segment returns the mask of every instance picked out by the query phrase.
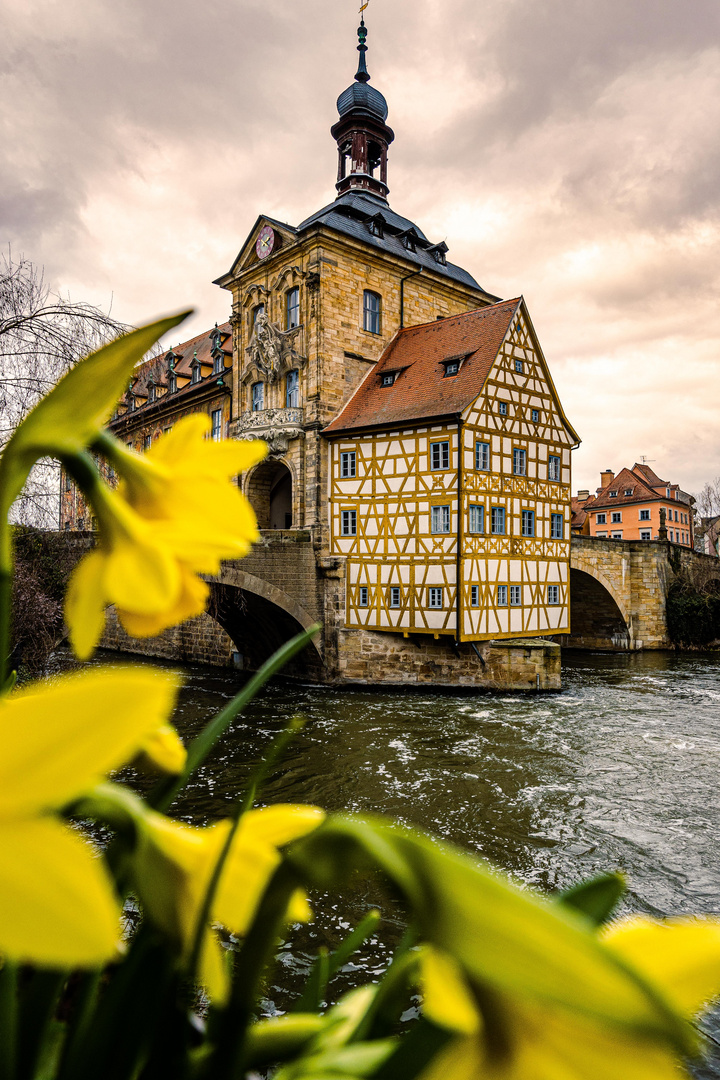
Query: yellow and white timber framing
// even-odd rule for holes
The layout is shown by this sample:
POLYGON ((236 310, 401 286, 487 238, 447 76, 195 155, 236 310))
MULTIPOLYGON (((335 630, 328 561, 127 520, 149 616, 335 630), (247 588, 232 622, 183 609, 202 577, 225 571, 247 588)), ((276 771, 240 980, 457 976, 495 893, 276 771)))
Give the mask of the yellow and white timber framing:
POLYGON ((570 633, 569 595, 571 450, 580 441, 565 416, 524 304, 520 303, 481 392, 459 415, 436 422, 405 424, 392 430, 359 430, 331 435, 328 509, 332 553, 346 558, 346 626, 413 634, 452 635, 457 642, 570 633), (432 468, 432 445, 447 443, 446 468, 442 450, 434 452, 442 467, 432 468), (523 510, 532 512, 532 535, 523 535, 523 510))

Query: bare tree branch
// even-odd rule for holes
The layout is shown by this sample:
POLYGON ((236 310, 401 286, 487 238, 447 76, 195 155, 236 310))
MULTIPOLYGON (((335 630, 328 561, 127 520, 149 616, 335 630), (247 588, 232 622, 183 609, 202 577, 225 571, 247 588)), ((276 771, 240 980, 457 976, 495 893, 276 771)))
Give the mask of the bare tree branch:
MULTIPOLYGON (((42 271, 23 257, 15 262, 9 248, 6 255, 0 255, 0 451, 9 439, 14 429, 45 393, 82 357, 128 329, 101 309, 54 294, 45 283, 42 271)), ((57 528, 59 512, 59 465, 46 459, 35 467, 23 492, 13 508, 13 520, 44 528, 57 528)))

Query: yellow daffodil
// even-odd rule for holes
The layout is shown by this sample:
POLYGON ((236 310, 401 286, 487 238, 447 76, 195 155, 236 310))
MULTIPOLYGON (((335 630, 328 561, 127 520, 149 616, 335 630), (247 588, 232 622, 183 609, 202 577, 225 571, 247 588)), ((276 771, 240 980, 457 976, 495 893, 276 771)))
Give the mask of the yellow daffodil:
POLYGON ((105 774, 131 759, 155 730, 164 724, 173 706, 178 681, 145 668, 96 669, 24 689, 0 699, 2 750, 0 757, 0 955, 49 966, 96 965, 113 956, 119 938, 119 910, 113 886, 101 860, 77 832, 52 814, 94 787, 105 774))
MULTIPOLYGON (((421 961, 425 1011, 434 1022, 457 1035, 421 1075, 421 1080, 464 1080, 476 1076, 488 1080, 589 1080, 678 1080, 683 1074, 674 1050, 654 1032, 624 1028, 593 1018, 578 998, 577 1010, 484 987, 476 997, 454 959, 425 946, 421 961)), ((720 992, 720 922, 709 920, 669 920, 658 924, 647 920, 631 920, 612 927, 603 935, 608 949, 646 982, 649 992, 679 1017, 689 1020, 709 999, 720 992)))
MULTIPOLYGON (((231 828, 229 819, 206 828, 194 828, 177 823, 157 813, 149 812, 138 822, 139 839, 132 863, 134 881, 145 911, 149 918, 175 941, 185 960, 189 957, 207 889, 231 828)), ((279 847, 314 830, 325 816, 317 807, 287 804, 249 811, 241 819, 228 853, 212 904, 210 920, 240 935, 247 931, 262 893, 272 873, 280 862, 279 847)), ((206 932, 201 952, 199 978, 216 1001, 223 1001, 227 990, 223 950, 214 934, 206 932)), ((289 921, 308 921, 310 913, 305 895, 299 891, 292 898, 288 912, 289 921)))
POLYGON ((209 587, 198 575, 218 573, 222 559, 243 557, 258 537, 257 524, 251 507, 232 480, 239 473, 261 460, 268 450, 263 442, 214 441, 205 438, 211 421, 205 414, 196 414, 183 419, 141 458, 113 441, 108 443, 115 465, 123 479, 116 492, 100 486, 91 496, 100 527, 99 546, 83 558, 70 579, 66 602, 66 617, 74 650, 81 659, 90 656, 103 630, 105 606, 115 603, 122 626, 134 637, 152 636, 205 610, 209 587))

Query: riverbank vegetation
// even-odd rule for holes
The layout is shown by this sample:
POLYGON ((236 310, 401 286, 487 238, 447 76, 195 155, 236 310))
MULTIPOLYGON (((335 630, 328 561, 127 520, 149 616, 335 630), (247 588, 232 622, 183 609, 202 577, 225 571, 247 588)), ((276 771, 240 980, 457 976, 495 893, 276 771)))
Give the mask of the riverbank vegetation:
POLYGON ((688 648, 720 647, 720 573, 718 560, 708 558, 706 565, 695 566, 691 571, 687 568, 679 570, 668 592, 666 609, 668 632, 675 645, 688 648))
POLYGON ((76 657, 89 659, 102 633, 106 606, 113 604, 128 634, 147 637, 205 610, 208 582, 224 558, 241 558, 258 535, 254 516, 233 478, 265 455, 263 444, 207 440, 209 418, 188 416, 140 457, 102 429, 135 364, 156 338, 180 322, 177 317, 133 332, 90 356, 71 371, 16 429, 0 460, 0 839, 0 1078, 6 1080, 231 1080, 272 1075, 275 1080, 589 1080, 677 1080, 679 1063, 701 1052, 693 1016, 720 991, 720 921, 712 918, 611 920, 624 883, 612 872, 550 899, 517 887, 480 859, 385 819, 326 813, 315 805, 262 804, 264 778, 280 765, 286 745, 303 722, 296 718, 270 746, 248 789, 227 803, 227 817, 193 828, 171 813, 176 797, 198 772, 211 773, 221 738, 255 694, 320 628, 314 627, 286 644, 185 748, 170 724, 179 677, 146 666, 96 667, 17 690, 9 661, 11 592, 18 566, 8 514, 37 459, 59 459, 94 509, 99 541, 72 572, 63 610, 76 657), (263 988, 283 975, 275 960, 280 936, 312 916, 312 895, 320 890, 341 896, 345 881, 357 874, 378 874, 404 907, 408 928, 385 972, 332 1001, 331 979, 377 926, 381 914, 371 910, 334 953, 321 951, 287 1014, 263 1016, 263 988), (145 799, 116 777, 116 769, 132 761, 159 777, 145 799), (107 488, 93 455, 104 457, 121 479, 116 490, 107 488), (88 832, 105 845, 98 855, 88 832))

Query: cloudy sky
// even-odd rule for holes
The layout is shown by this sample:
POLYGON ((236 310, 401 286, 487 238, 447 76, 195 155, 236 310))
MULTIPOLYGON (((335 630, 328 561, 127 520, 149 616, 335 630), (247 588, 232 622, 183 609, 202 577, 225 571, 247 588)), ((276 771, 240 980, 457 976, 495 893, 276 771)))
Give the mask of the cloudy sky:
MULTIPOLYGON (((488 291, 504 297, 524 294, 567 413, 584 441, 575 457, 574 488, 597 487, 600 469, 628 466, 644 455, 661 475, 694 492, 720 472, 720 319, 720 4, 713 0, 373 0, 366 12, 371 80, 386 95, 396 139, 390 154, 390 203, 435 241, 446 239, 452 260, 469 270, 488 291)), ((47 281, 76 299, 91 300, 133 324, 191 304, 198 310, 188 335, 229 317, 229 295, 210 283, 228 268, 260 211, 294 224, 334 198, 336 151, 328 129, 336 118, 335 99, 354 75, 358 0, 81 0, 3 0, 4 49, 0 62, 0 241, 44 267, 47 281)))

